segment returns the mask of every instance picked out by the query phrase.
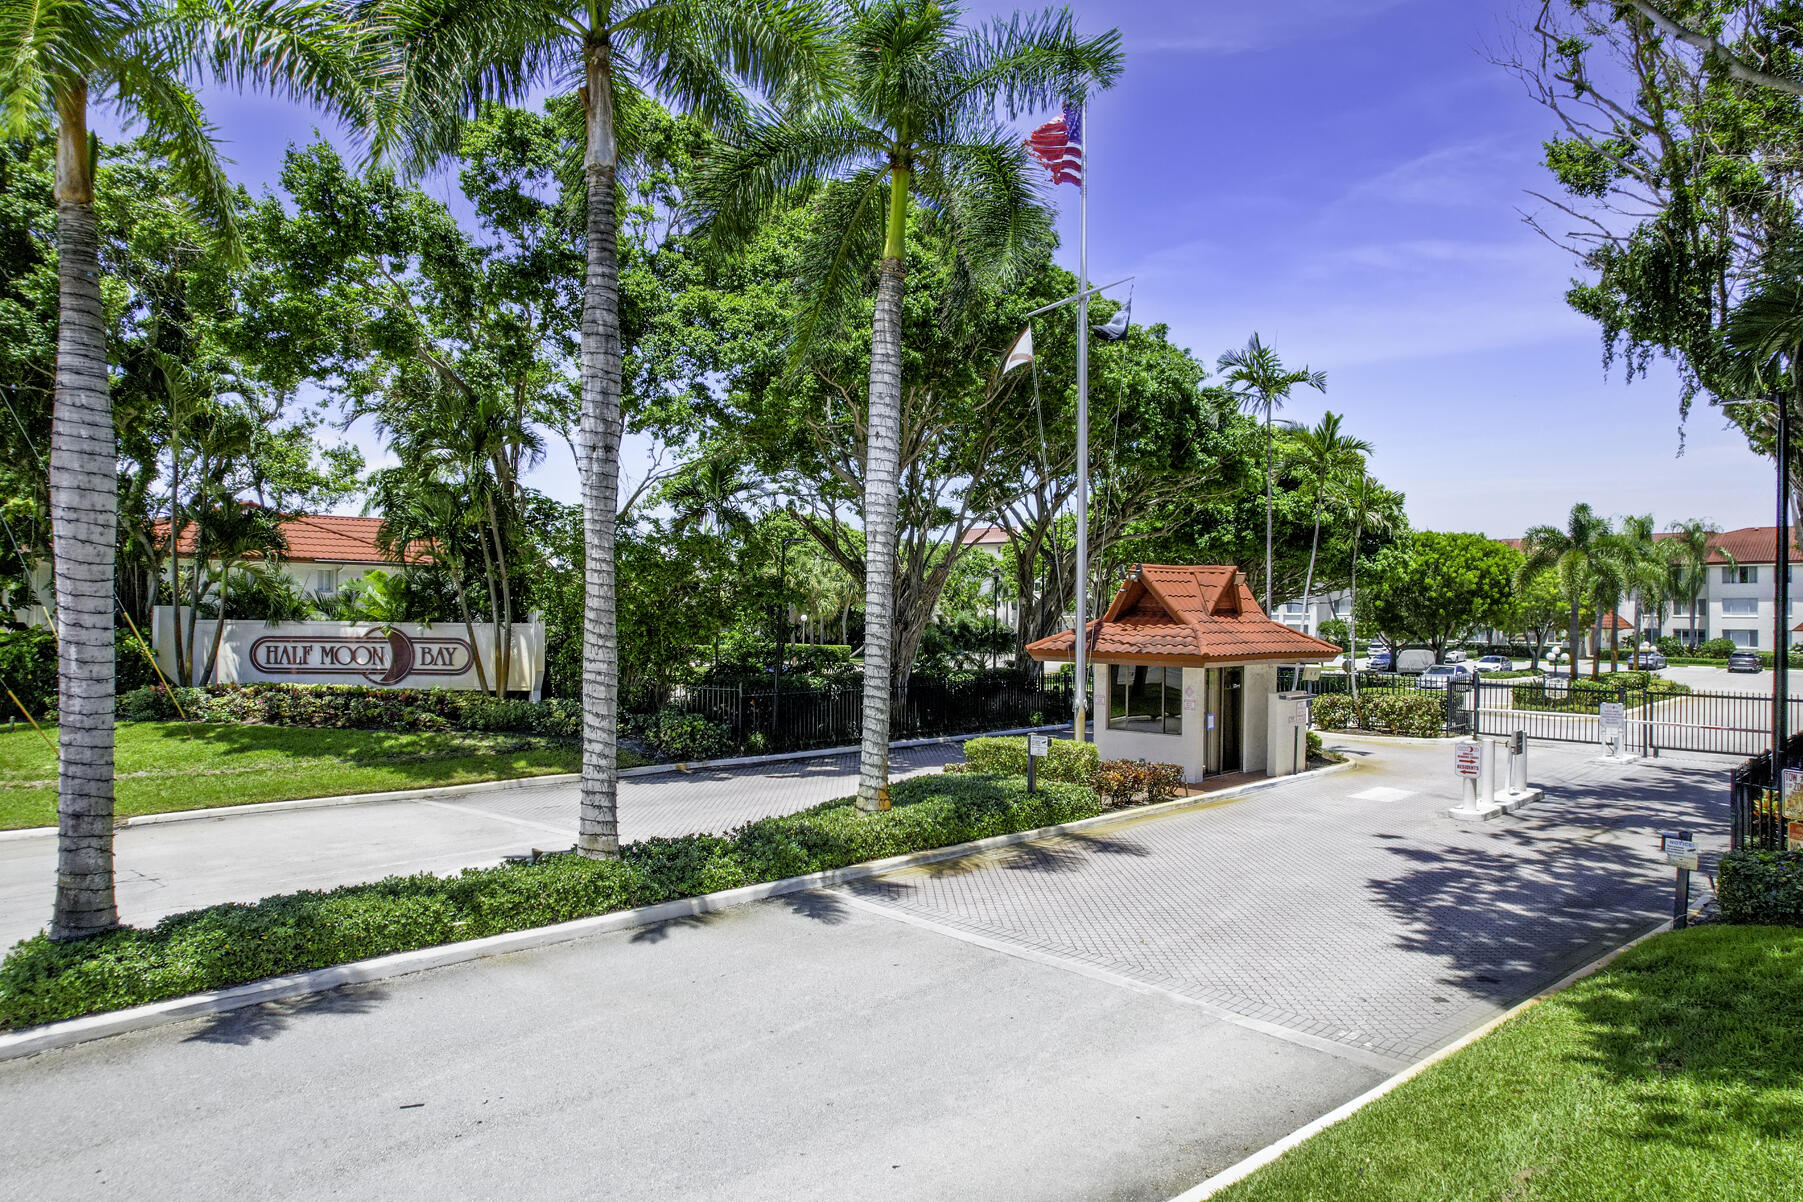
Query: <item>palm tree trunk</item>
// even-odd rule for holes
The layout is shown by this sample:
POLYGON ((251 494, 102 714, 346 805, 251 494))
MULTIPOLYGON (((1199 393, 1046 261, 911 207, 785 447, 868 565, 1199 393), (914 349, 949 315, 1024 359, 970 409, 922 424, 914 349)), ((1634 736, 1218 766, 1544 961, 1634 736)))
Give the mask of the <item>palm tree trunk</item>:
POLYGON ((466 629, 473 664, 478 680, 479 690, 485 694, 489 691, 485 667, 478 650, 478 644, 460 570, 455 565, 454 559, 448 561, 461 616, 466 629))
POLYGON ((212 682, 216 670, 226 616, 226 592, 229 581, 230 562, 222 559, 222 567, 220 581, 219 609, 206 668, 200 679, 203 684, 212 682))
POLYGON ((1577 681, 1578 671, 1579 632, 1580 626, 1580 602, 1574 599, 1570 604, 1568 638, 1569 636, 1570 661, 1568 669, 1568 678, 1573 682, 1577 681))
POLYGON ((1268 399, 1265 406, 1265 429, 1267 444, 1267 459, 1265 477, 1266 523, 1265 538, 1265 562, 1264 607, 1267 618, 1271 615, 1272 597, 1273 555, 1272 476, 1273 472, 1272 411, 1268 399))
POLYGON ((50 936, 57 940, 77 939, 117 926, 113 866, 115 661, 113 627, 113 591, 117 530, 117 451, 106 366, 106 335, 100 290, 85 82, 59 92, 55 186, 59 264, 59 319, 50 475, 56 601, 58 609, 60 743, 59 758, 57 876, 50 936))
POLYGON ((1312 591, 1312 579, 1317 557, 1320 521, 1320 507, 1317 503, 1314 519, 1314 525, 1311 543, 1311 552, 1305 579, 1305 587, 1303 595, 1304 617, 1305 625, 1308 619, 1310 595, 1312 591))
POLYGON ((910 188, 910 172, 899 165, 892 170, 889 224, 874 314, 869 389, 864 518, 866 535, 864 680, 858 809, 869 813, 890 808, 887 776, 892 691, 891 668, 895 601, 894 590, 898 499, 897 484, 901 415, 901 312, 905 289, 905 227, 910 188))
POLYGON ((590 44, 586 53, 584 98, 586 114, 585 178, 587 197, 585 293, 581 329, 581 408, 579 430, 585 557, 585 593, 582 697, 583 745, 578 838, 578 853, 589 858, 618 858, 617 790, 618 633, 616 623, 615 530, 618 487, 622 373, 618 304, 617 223, 615 208, 616 145, 608 47, 590 44))

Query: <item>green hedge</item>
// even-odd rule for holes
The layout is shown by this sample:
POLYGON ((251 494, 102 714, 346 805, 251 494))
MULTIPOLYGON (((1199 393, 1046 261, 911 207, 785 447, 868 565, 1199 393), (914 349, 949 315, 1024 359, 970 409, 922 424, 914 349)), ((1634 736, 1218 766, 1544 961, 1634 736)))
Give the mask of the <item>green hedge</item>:
POLYGON ((1317 728, 1333 730, 1357 730, 1417 737, 1434 737, 1443 733, 1445 722, 1445 694, 1437 690, 1378 691, 1366 689, 1356 700, 1348 693, 1322 694, 1313 699, 1313 719, 1317 728))
POLYGON ((1513 690, 1513 708, 1520 710, 1548 711, 1586 714, 1598 714, 1602 703, 1622 701, 1624 688, 1627 704, 1632 708, 1638 708, 1640 703, 1654 704, 1667 698, 1692 693, 1688 685, 1668 680, 1645 670, 1623 670, 1604 674, 1593 680, 1583 679, 1573 682, 1560 678, 1564 687, 1555 684, 1550 690, 1545 683, 1518 687, 1513 690))
POLYGON ((119 697, 118 712, 124 720, 167 721, 178 719, 176 700, 188 720, 343 729, 500 731, 576 738, 582 732, 579 702, 559 698, 537 702, 496 698, 476 692, 430 689, 391 689, 346 685, 221 684, 175 690, 174 700, 162 687, 136 689, 119 697))
POLYGON ((1028 796, 1023 781, 975 776, 924 776, 892 785, 892 810, 860 815, 850 798, 741 827, 728 836, 698 835, 629 844, 618 861, 590 861, 571 855, 549 856, 536 863, 467 870, 452 878, 423 873, 320 892, 300 892, 171 915, 148 929, 126 928, 78 942, 57 944, 42 935, 20 942, 0 964, 0 1029, 33 1025, 403 951, 519 930, 1081 819, 1103 810, 1093 790, 1054 782, 1028 796))
MULTIPOLYGON (((1099 751, 1093 742, 1078 743, 1069 739, 1051 739, 1048 755, 1041 758, 1036 768, 1037 779, 1091 786, 1096 780, 1100 765, 1099 751)), ((972 738, 964 743, 965 771, 981 774, 1024 777, 1027 769, 1027 736, 972 738)))
POLYGON ((1739 851, 1724 855, 1718 868, 1718 903, 1724 919, 1730 923, 1803 926, 1803 851, 1739 851))
MULTIPOLYGON (((0 632, 0 684, 11 691, 32 716, 39 716, 55 708, 57 692, 57 653, 55 636, 49 628, 32 628, 23 630, 0 632)), ((18 717, 17 706, 1 692, 0 703, 7 715, 18 717)))

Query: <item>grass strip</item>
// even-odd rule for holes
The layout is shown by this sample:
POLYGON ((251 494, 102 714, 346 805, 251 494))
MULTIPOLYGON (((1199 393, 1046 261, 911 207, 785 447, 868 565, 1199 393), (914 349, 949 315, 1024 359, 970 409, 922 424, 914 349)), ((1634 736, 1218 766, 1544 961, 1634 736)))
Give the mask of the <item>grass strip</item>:
POLYGON ((1803 930, 1782 927, 1710 925, 1656 937, 1627 952, 1605 969, 1531 1009, 1215 1197, 1220 1202, 1352 1202, 1501 1199, 1511 1202, 1648 1202, 1653 1199, 1706 1198, 1714 1202, 1797 1197, 1803 1162, 1803 930))
MULTIPOLYGON (((116 726, 116 816, 121 818, 192 809, 482 782, 580 771, 579 742, 547 736, 461 731, 437 732, 291 727, 222 723, 134 722, 116 726)), ((0 734, 0 830, 50 826, 56 823, 56 757, 24 727, 0 734)), ((647 762, 622 749, 620 768, 647 762)))
POLYGON ((590 861, 568 854, 441 877, 424 873, 334 889, 271 896, 255 903, 219 905, 166 917, 150 929, 126 928, 73 943, 54 944, 42 934, 17 944, 0 964, 0 1030, 35 1025, 393 953, 536 927, 1063 823, 1103 812, 1092 789, 1049 782, 1030 795, 1019 778, 935 774, 893 784, 891 811, 860 815, 850 798, 746 825, 727 836, 696 835, 628 844, 618 861, 590 861))

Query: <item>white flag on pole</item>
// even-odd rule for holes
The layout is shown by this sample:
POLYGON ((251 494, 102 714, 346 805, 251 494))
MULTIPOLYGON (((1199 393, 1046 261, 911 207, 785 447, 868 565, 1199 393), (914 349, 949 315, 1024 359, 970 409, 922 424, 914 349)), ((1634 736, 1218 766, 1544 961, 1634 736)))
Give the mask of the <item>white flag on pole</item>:
POLYGON ((1028 326, 1011 346, 1007 353, 1002 374, 1033 361, 1034 351, 1031 326, 1028 326))

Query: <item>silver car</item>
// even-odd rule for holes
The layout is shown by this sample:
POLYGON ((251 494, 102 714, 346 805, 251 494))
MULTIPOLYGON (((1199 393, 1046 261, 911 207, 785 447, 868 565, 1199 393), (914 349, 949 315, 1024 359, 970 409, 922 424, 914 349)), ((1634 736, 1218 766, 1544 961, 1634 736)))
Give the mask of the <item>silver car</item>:
POLYGON ((1445 689, 1454 681, 1470 680, 1476 676, 1475 671, 1466 663, 1435 665, 1424 670, 1418 678, 1416 688, 1445 689))

